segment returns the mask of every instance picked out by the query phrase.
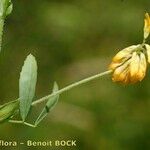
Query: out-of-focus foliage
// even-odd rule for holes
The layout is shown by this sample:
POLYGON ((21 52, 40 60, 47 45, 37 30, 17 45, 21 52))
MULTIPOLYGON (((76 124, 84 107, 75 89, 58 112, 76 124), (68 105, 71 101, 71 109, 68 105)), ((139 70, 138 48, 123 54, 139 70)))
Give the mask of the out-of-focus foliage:
MULTIPOLYGON (((13 0, 14 6, 13 13, 8 18, 5 26, 3 48, 5 50, 0 53, 0 104, 7 102, 11 99, 18 97, 18 85, 19 73, 23 62, 26 56, 30 53, 36 56, 39 68, 36 98, 49 94, 50 89, 53 85, 53 81, 57 81, 60 86, 60 88, 73 82, 93 74, 100 72, 105 71, 113 56, 118 50, 128 46, 142 42, 143 34, 143 21, 145 12, 150 12, 150 0, 92 0, 38 0, 13 0)), ((150 94, 150 72, 148 71, 145 80, 135 85, 125 86, 113 83, 110 77, 105 77, 89 83, 64 94, 60 98, 58 105, 39 127, 34 129, 19 125, 5 124, 0 126, 0 138, 13 140, 15 139, 25 141, 28 139, 37 140, 50 140, 73 139, 77 139, 77 147, 73 148, 65 148, 61 147, 61 150, 65 149, 76 150, 146 150, 150 149, 150 94)), ((33 108, 33 114, 31 120, 36 119, 34 113, 42 109, 42 107, 33 108)), ((42 149, 37 147, 31 149, 42 149)), ((52 147, 54 150, 59 148, 52 147)), ((26 149, 26 146, 20 149, 26 149)), ((147 42, 150 43, 150 38, 147 42)))

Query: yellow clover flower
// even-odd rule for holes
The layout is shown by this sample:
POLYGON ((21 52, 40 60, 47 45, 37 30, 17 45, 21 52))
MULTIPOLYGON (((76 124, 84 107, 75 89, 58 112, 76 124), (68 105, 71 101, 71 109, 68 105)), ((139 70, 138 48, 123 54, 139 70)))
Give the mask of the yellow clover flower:
POLYGON ((137 45, 134 45, 126 48, 118 52, 113 58, 111 63, 109 67, 109 69, 113 71, 112 80, 115 82, 120 82, 126 84, 131 83, 135 83, 139 81, 142 81, 145 76, 147 68, 147 64, 150 63, 150 45, 146 44, 143 45, 141 44, 137 45))
POLYGON ((145 21, 144 28, 144 39, 142 44, 134 45, 128 47, 118 52, 113 58, 111 63, 109 67, 109 69, 113 72, 112 79, 115 82, 120 82, 126 84, 131 83, 135 83, 139 81, 142 81, 145 76, 147 68, 148 63, 150 63, 150 45, 146 44, 146 38, 149 36, 150 32, 150 17, 148 13, 146 13, 145 16, 144 23, 145 21))

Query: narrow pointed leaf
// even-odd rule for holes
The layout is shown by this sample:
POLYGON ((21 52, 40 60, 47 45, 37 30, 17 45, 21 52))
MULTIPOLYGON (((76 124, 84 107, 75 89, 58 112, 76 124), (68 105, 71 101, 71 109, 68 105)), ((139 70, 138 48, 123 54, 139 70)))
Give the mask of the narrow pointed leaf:
POLYGON ((20 106, 20 110, 21 116, 24 122, 27 116, 30 109, 33 98, 35 94, 35 90, 37 79, 37 64, 34 56, 30 54, 31 55, 28 55, 26 59, 22 68, 22 70, 20 74, 19 86, 19 90, 20 106))
POLYGON ((14 116, 12 115, 16 112, 15 111, 19 109, 19 100, 14 100, 16 101, 12 101, 3 105, 0 106, 0 123, 6 120, 12 116, 14 116))
MULTIPOLYGON (((43 109, 39 116, 35 122, 36 127, 47 115, 56 105, 58 103, 59 95, 60 94, 58 94, 54 96, 48 99, 48 100, 45 107, 43 109)), ((57 84, 55 81, 53 89, 53 93, 57 92, 59 89, 57 84)))

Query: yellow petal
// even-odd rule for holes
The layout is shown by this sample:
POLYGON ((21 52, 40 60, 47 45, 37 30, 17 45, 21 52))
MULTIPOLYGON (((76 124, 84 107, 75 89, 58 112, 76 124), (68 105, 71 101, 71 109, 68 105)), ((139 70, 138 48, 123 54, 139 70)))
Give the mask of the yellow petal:
POLYGON ((130 63, 130 60, 128 61, 119 67, 115 69, 114 73, 113 74, 112 80, 115 82, 119 82, 117 81, 123 82, 126 76, 127 70, 130 63))
POLYGON ((123 49, 122 51, 124 51, 133 52, 136 48, 140 46, 140 44, 136 45, 133 45, 123 49))
POLYGON ((131 53, 140 45, 134 45, 130 46, 118 52, 114 57, 112 61, 115 62, 122 62, 123 59, 127 58, 127 60, 130 56, 131 58, 131 53))
POLYGON ((130 76, 129 69, 128 67, 128 72, 126 73, 126 77, 124 79, 123 83, 126 84, 130 83, 131 81, 130 80, 130 76))
POLYGON ((143 80, 144 76, 145 77, 147 66, 145 55, 142 53, 140 53, 140 59, 139 70, 137 76, 137 77, 139 81, 143 80))
POLYGON ((130 67, 129 71, 130 69, 130 73, 131 81, 134 80, 132 81, 136 80, 133 78, 136 78, 136 75, 138 72, 140 59, 137 53, 135 52, 134 52, 131 59, 130 67))
POLYGON ((118 63, 112 62, 109 66, 109 70, 113 70, 120 66, 121 64, 122 63, 118 63))
POLYGON ((129 56, 130 53, 126 51, 121 51, 117 53, 114 57, 112 61, 115 62, 120 62, 125 58, 128 56, 129 56))
POLYGON ((148 59, 148 63, 150 63, 150 45, 146 44, 145 44, 147 55, 148 59))
POLYGON ((124 84, 130 83, 129 82, 129 68, 127 67, 120 75, 120 82, 124 84))

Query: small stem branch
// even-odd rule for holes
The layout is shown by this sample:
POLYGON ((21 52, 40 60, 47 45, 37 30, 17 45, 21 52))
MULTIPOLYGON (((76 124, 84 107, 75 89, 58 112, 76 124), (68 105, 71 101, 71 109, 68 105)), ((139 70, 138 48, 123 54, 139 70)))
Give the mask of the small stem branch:
POLYGON ((35 128, 36 126, 32 124, 18 120, 10 120, 7 122, 17 124, 23 124, 28 126, 31 127, 35 128))
POLYGON ((34 128, 37 127, 35 125, 25 122, 23 122, 23 124, 34 128))
POLYGON ((86 83, 90 81, 98 78, 109 74, 112 73, 112 70, 108 70, 108 71, 103 72, 92 76, 79 81, 65 87, 56 92, 41 98, 37 100, 32 103, 32 106, 43 102, 48 99, 58 94, 62 94, 64 92, 69 90, 82 84, 86 83))

